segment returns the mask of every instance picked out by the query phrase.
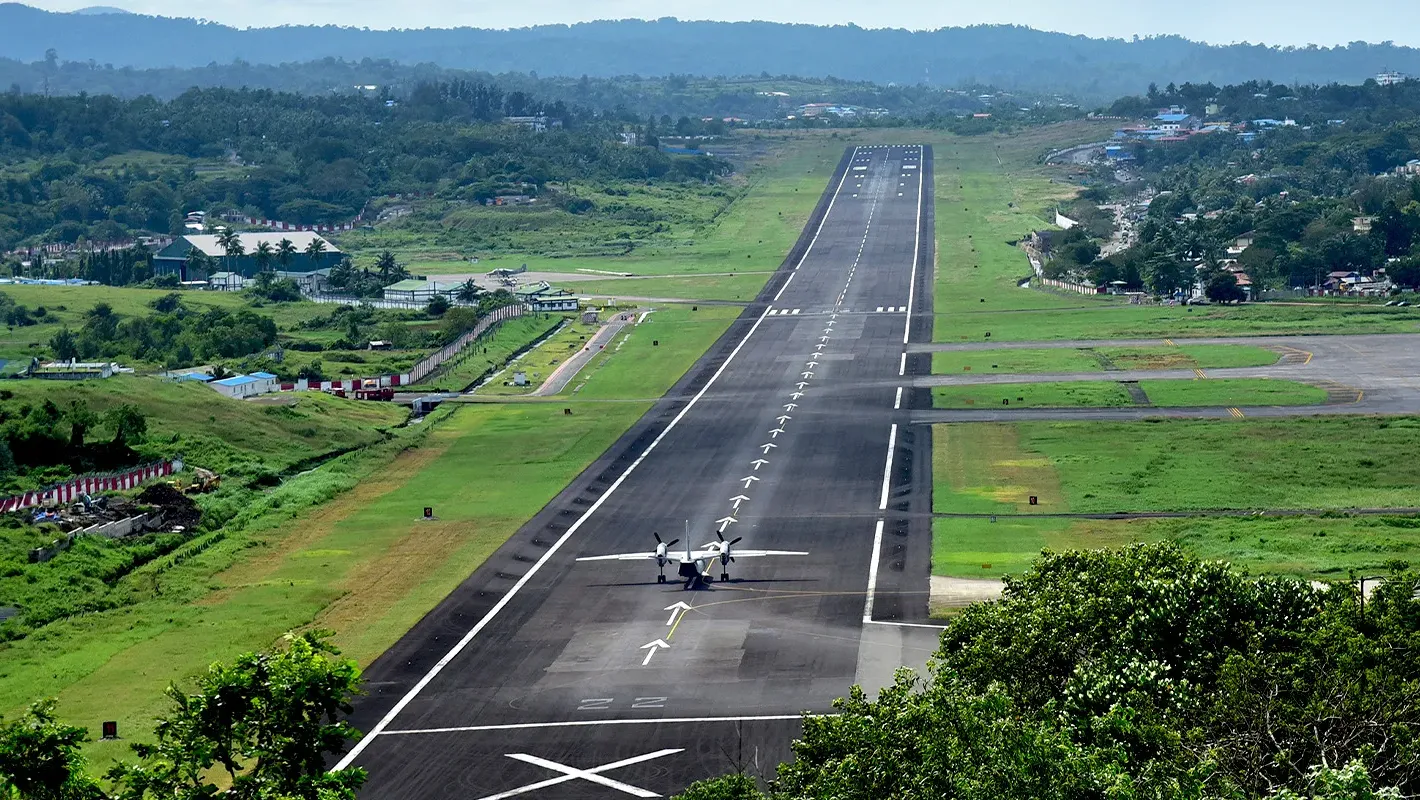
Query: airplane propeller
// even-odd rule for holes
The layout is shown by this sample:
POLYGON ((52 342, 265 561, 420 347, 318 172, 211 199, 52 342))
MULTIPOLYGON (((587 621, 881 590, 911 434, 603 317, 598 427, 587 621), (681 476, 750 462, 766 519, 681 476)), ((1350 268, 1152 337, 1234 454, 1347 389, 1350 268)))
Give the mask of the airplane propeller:
POLYGON ((675 539, 668 543, 662 541, 661 537, 659 536, 658 532, 653 532, 653 535, 658 543, 659 544, 664 544, 668 548, 675 546, 680 540, 679 538, 675 539))
POLYGON ((731 554, 731 547, 736 544, 744 538, 743 535, 727 542, 721 533, 717 532, 716 534, 719 541, 723 546, 722 551, 722 559, 728 559, 729 562, 734 562, 735 560, 731 554))

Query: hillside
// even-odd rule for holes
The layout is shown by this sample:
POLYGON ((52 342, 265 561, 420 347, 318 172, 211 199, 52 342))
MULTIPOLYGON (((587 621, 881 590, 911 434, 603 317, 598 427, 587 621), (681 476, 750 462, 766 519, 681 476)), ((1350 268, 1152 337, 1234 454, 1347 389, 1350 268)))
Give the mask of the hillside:
POLYGON ((389 59, 407 63, 431 62, 451 68, 573 76, 791 74, 914 84, 926 80, 941 87, 980 82, 1012 89, 1065 92, 1096 101, 1141 91, 1148 83, 1195 82, 1235 83, 1251 79, 1309 83, 1359 82, 1385 69, 1420 74, 1420 50, 1388 44, 1296 49, 1248 45, 1211 46, 1172 36, 1127 41, 1050 33, 1017 26, 977 26, 920 32, 754 22, 739 23, 624 20, 506 30, 464 28, 386 31, 326 26, 289 26, 241 30, 219 24, 139 15, 81 15, 53 13, 13 3, 0 5, 0 56, 40 62, 52 48, 63 61, 88 61, 118 67, 195 67, 240 60, 256 64, 328 58, 389 59))

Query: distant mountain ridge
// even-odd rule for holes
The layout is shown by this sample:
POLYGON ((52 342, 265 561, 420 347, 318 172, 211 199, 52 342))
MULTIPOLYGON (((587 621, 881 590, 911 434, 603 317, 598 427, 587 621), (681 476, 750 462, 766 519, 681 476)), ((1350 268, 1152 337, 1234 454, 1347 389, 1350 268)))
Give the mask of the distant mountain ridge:
POLYGON ((827 76, 880 83, 989 84, 1009 89, 1060 92, 1097 100, 1142 92, 1150 82, 1238 82, 1262 78, 1287 83, 1359 83, 1385 69, 1420 75, 1420 48, 1359 43, 1337 48, 1274 48, 1257 45, 1213 46, 1170 36, 1125 41, 1045 32, 1018 26, 978 26, 922 32, 755 22, 741 23, 624 20, 506 30, 465 28, 380 31, 332 26, 291 26, 242 30, 214 23, 124 13, 89 15, 50 12, 15 3, 0 4, 0 56, 36 62, 52 47, 62 59, 132 67, 193 66, 228 62, 278 63, 335 57, 347 59, 379 58, 493 72, 535 72, 545 75, 736 75, 757 74, 827 76))

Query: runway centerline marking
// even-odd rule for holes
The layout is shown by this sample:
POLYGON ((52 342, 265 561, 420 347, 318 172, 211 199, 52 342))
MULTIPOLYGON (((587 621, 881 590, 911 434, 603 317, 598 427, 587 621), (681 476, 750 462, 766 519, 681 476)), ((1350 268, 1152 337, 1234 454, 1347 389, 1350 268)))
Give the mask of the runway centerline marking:
POLYGON ((584 770, 527 754, 519 753, 505 754, 510 758, 543 767, 563 774, 559 777, 549 779, 498 794, 486 796, 480 800, 500 800, 578 779, 585 780, 641 798, 653 798, 661 796, 654 792, 604 777, 600 773, 683 752, 684 748, 669 748, 584 770))

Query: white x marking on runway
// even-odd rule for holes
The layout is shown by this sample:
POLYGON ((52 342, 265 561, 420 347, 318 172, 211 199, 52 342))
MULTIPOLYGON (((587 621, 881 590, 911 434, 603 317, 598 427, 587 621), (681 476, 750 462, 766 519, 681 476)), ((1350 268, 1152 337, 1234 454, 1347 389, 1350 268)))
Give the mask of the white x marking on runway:
POLYGON ((575 768, 549 760, 522 753, 504 754, 510 758, 543 767, 563 775, 483 798, 480 800, 500 800, 577 779, 585 780, 641 798, 655 798, 661 795, 638 787, 603 777, 600 773, 682 752, 683 748, 661 750, 584 770, 575 768))

